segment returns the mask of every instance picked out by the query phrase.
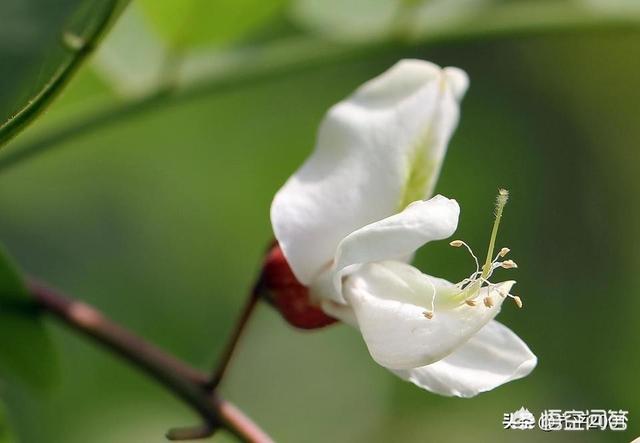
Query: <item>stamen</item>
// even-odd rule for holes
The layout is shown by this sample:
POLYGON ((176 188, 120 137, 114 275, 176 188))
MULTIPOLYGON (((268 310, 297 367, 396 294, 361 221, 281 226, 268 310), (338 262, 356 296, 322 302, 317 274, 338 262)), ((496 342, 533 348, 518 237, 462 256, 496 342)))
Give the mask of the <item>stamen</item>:
POLYGON ((432 319, 435 311, 435 306, 436 290, 435 286, 429 277, 428 276, 426 280, 427 280, 432 289, 431 311, 427 311, 423 312, 423 315, 428 319, 432 319))
POLYGON ((503 297, 508 297, 513 299, 518 308, 522 308, 523 307, 523 303, 520 297, 512 294, 511 293, 505 294, 501 291, 498 290, 497 292, 503 297))
POLYGON ((481 277, 480 276, 478 280, 483 284, 486 284, 488 288, 490 288, 495 286, 497 285, 491 282, 487 279, 481 277))
MULTIPOLYGON (((503 298, 509 297, 513 299, 516 305, 521 308, 523 304, 520 297, 500 291, 500 286, 489 281, 494 271, 499 268, 508 269, 516 268, 519 266, 512 260, 498 261, 512 251, 506 247, 502 247, 491 261, 491 258, 494 252, 498 229, 503 213, 504 208, 508 200, 509 195, 508 191, 504 189, 500 189, 496 199, 495 218, 488 248, 486 259, 481 269, 477 257, 466 243, 461 240, 455 240, 450 242, 450 246, 458 248, 464 246, 474 259, 476 266, 476 271, 466 278, 456 284, 460 291, 451 297, 451 300, 458 304, 464 303, 469 306, 476 306, 480 293, 481 289, 487 288, 486 294, 491 294, 493 290, 503 298)), ((486 295, 483 299, 483 304, 488 308, 495 306, 494 300, 490 295, 486 295)), ((435 300, 435 286, 434 288, 434 296, 432 302, 432 311, 425 311, 424 315, 428 318, 432 318, 434 309, 433 300, 435 300), (427 312, 431 316, 426 316, 427 312)))
POLYGON ((522 308, 523 306, 523 304, 520 297, 518 296, 511 296, 513 299, 518 308, 522 308))
POLYGON ((473 274, 476 274, 480 272, 479 261, 477 257, 473 252, 469 245, 463 241, 461 240, 455 240, 451 242, 450 241, 450 246, 458 248, 459 247, 464 246, 473 258, 475 262, 476 268, 476 272, 473 274))

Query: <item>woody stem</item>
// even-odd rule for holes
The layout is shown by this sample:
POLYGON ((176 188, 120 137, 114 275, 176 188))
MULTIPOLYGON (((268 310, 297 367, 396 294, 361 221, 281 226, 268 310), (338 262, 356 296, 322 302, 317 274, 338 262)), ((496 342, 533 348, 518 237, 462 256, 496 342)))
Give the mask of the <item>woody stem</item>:
POLYGON ((47 286, 34 280, 30 280, 27 285, 37 304, 42 310, 60 320, 72 329, 99 343, 162 384, 166 388, 198 413, 203 421, 203 425, 196 428, 171 430, 167 435, 168 439, 177 440, 204 438, 210 436, 221 427, 226 429, 243 441, 254 443, 271 443, 272 439, 236 407, 221 398, 215 391, 211 392, 204 387, 208 385, 206 376, 179 359, 169 354, 107 318, 95 308, 83 302, 74 300, 47 286))

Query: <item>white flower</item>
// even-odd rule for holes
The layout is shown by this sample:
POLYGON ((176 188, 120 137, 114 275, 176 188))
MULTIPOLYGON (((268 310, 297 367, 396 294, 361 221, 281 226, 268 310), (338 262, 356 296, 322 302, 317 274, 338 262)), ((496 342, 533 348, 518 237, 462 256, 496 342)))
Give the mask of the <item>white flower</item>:
MULTIPOLYGON (((457 284, 424 274, 409 264, 415 251, 429 241, 445 239, 456 231, 460 209, 457 202, 439 195, 427 200, 431 196, 449 140, 457 124, 460 101, 469 84, 466 74, 457 68, 443 68, 421 60, 403 60, 378 77, 364 84, 349 97, 331 108, 321 125, 314 153, 276 195, 271 208, 271 217, 276 237, 297 279, 310 288, 313 299, 327 313, 359 329, 374 360, 399 376, 421 387, 443 395, 472 396, 528 374, 536 364, 536 358, 521 339, 506 327, 494 320, 504 299, 511 296, 521 306, 520 299, 508 293, 515 282, 489 283, 488 279, 496 268, 516 267, 513 261, 498 262, 509 250, 504 248, 468 278, 457 284)), ((501 194, 489 255, 491 257, 500 216, 507 196, 501 194)), ((468 246, 457 239, 451 246, 468 246)))

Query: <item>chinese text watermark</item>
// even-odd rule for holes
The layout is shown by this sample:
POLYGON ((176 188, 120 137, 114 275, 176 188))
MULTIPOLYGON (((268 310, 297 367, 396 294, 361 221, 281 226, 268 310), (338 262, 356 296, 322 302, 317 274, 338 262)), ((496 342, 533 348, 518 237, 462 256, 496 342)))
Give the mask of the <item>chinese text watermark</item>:
POLYGON ((581 431, 596 430, 625 431, 627 428, 628 416, 628 411, 624 410, 599 409, 581 410, 567 410, 553 409, 543 410, 540 414, 537 419, 534 414, 527 409, 523 407, 512 413, 505 413, 503 416, 503 425, 504 429, 520 430, 531 430, 537 428, 544 431, 581 431))

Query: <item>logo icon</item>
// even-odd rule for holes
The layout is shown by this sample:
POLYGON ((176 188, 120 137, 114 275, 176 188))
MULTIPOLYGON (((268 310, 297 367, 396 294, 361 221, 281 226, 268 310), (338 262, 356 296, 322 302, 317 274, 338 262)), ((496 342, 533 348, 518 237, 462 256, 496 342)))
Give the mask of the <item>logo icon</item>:
POLYGON ((503 419, 503 425, 504 429, 525 430, 534 429, 536 424, 536 420, 534 416, 527 408, 521 407, 520 409, 512 413, 505 413, 503 419))

